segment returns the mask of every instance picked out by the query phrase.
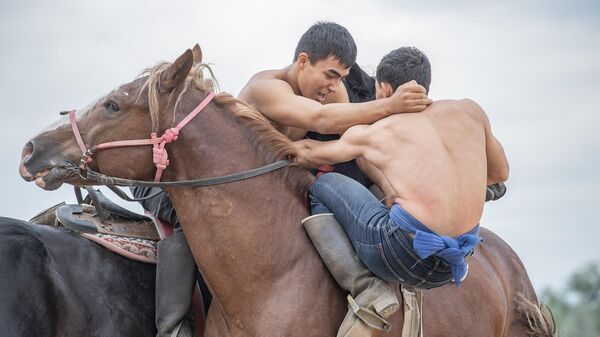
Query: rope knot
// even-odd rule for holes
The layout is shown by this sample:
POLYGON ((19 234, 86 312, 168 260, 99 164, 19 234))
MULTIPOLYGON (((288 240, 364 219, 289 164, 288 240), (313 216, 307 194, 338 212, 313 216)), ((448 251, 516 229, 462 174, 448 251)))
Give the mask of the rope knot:
POLYGON ((178 139, 179 130, 176 128, 170 128, 164 131, 166 132, 161 136, 162 140, 166 143, 170 143, 178 139))
POLYGON ((167 150, 159 146, 153 148, 153 161, 157 168, 163 169, 164 170, 169 164, 168 155, 167 150))

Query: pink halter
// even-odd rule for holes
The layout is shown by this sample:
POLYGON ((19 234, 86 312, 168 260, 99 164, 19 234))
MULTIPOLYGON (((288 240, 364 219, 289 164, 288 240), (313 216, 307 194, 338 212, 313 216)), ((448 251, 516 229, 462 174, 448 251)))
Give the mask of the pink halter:
POLYGON ((153 145, 153 161, 157 169, 154 180, 155 182, 159 182, 163 171, 169 164, 168 154, 165 145, 177 140, 180 130, 205 108, 212 100, 217 95, 211 91, 206 98, 191 112, 180 122, 175 127, 167 129, 162 136, 158 137, 153 131, 149 139, 127 140, 116 141, 103 143, 87 148, 83 140, 76 122, 75 109, 69 112, 70 123, 77 142, 83 154, 80 164, 80 169, 84 169, 93 160, 92 158, 96 151, 109 148, 123 147, 143 145, 153 145))

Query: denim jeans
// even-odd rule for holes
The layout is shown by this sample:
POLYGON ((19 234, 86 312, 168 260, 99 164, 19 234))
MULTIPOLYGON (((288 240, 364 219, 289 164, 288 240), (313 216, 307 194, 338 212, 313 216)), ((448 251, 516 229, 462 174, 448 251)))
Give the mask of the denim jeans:
POLYGON ((451 282, 453 278, 450 265, 436 256, 431 256, 426 259, 419 259, 413 248, 413 234, 401 228, 392 221, 389 216, 390 210, 375 198, 368 189, 352 179, 337 173, 327 173, 320 177, 309 190, 312 214, 333 213, 347 233, 360 259, 375 275, 384 280, 422 288, 435 288, 451 282))

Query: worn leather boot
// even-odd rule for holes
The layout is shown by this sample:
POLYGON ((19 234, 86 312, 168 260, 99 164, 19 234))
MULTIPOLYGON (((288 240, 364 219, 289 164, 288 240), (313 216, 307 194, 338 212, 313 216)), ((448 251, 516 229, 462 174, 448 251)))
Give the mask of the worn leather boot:
POLYGON ((190 337, 194 335, 192 325, 187 318, 191 305, 195 282, 196 266, 194 259, 183 232, 176 232, 171 236, 159 241, 157 245, 158 251, 158 257, 156 275, 156 290, 155 301, 156 305, 155 320, 157 331, 157 337, 190 337))
POLYGON ((339 285, 351 293, 348 297, 349 305, 349 310, 338 332, 337 337, 371 336, 374 329, 389 331, 390 325, 385 319, 399 309, 399 303, 394 291, 388 284, 371 273, 359 259, 345 231, 331 213, 314 215, 301 221, 325 264, 339 285))

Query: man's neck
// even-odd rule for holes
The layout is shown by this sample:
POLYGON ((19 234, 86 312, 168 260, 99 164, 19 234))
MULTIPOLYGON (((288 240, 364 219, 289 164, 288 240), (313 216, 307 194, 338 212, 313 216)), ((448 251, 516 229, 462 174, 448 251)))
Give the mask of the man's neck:
POLYGON ((293 63, 285 68, 284 67, 285 76, 284 80, 290 85, 296 95, 302 96, 298 83, 298 80, 299 68, 296 63, 293 63))

